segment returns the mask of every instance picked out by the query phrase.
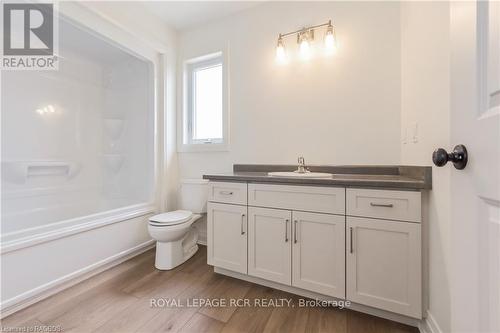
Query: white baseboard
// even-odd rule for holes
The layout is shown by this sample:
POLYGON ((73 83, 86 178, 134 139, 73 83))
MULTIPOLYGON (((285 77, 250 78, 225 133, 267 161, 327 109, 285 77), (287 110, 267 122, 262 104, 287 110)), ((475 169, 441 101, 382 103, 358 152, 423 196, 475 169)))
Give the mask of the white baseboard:
POLYGON ((428 310, 427 313, 427 317, 423 319, 422 320, 418 327, 420 332, 423 333, 443 333, 434 317, 433 316, 428 310))
MULTIPOLYGON (((239 279, 273 288, 308 298, 322 300, 338 300, 338 299, 295 287, 274 282, 255 277, 254 277, 217 267, 214 267, 214 272, 239 279)), ((419 319, 406 316, 386 311, 351 302, 349 309, 360 312, 379 317, 411 326, 416 327, 420 327, 421 320, 419 319)))
POLYGON ((116 254, 76 271, 26 292, 3 302, 0 306, 0 319, 9 315, 55 294, 93 276, 136 256, 154 247, 155 240, 149 240, 134 247, 116 254))

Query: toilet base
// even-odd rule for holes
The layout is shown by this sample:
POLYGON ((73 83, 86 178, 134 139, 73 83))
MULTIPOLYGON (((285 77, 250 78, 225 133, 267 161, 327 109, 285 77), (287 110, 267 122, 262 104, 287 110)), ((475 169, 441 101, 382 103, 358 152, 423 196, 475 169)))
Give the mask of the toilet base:
POLYGON ((160 270, 170 270, 182 264, 192 257, 198 251, 197 238, 197 234, 193 230, 187 234, 186 237, 180 240, 172 242, 161 242, 157 241, 156 246, 155 267, 160 270))

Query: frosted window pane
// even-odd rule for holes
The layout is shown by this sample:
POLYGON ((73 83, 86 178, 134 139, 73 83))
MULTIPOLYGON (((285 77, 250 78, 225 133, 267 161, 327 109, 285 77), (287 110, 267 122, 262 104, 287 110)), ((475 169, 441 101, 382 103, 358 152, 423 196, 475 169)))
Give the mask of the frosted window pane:
POLYGON ((194 108, 193 117, 193 140, 223 139, 222 124, 222 65, 215 65, 217 66, 196 70, 194 73, 194 99, 193 104, 194 108))

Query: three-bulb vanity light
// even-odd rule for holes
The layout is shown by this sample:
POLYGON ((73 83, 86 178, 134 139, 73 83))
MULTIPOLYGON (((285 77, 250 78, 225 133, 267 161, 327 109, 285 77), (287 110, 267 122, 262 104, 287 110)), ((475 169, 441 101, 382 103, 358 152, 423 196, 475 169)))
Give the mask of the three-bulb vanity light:
POLYGON ((337 47, 337 42, 335 30, 331 20, 328 21, 330 22, 310 27, 305 27, 299 30, 287 33, 279 34, 276 51, 276 58, 278 62, 283 63, 287 62, 287 58, 288 58, 284 43, 284 38, 295 35, 297 39, 297 43, 299 46, 299 55, 303 60, 307 60, 311 58, 312 51, 311 48, 311 43, 314 39, 315 29, 326 27, 324 38, 324 48, 326 53, 329 54, 334 53, 337 47))

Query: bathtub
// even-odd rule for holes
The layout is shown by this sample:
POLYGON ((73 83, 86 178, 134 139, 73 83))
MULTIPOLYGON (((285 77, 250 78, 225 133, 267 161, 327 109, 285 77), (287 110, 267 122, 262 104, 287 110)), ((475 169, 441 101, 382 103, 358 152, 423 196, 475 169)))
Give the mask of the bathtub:
POLYGON ((155 76, 158 72, 157 53, 147 59, 61 14, 59 25, 59 69, 55 71, 2 71, 1 100, 2 117, 1 128, 1 221, 0 225, 1 281, 0 313, 3 317, 155 246, 147 231, 147 218, 158 210, 162 192, 159 188, 163 159, 158 145, 160 141, 155 104, 155 76))
MULTIPOLYGON (((16 249, 52 240, 76 233, 107 225, 149 214, 155 211, 153 203, 132 204, 136 200, 124 198, 106 199, 102 198, 86 199, 79 199, 70 200, 64 203, 40 206, 9 212, 2 212, 2 218, 0 242, 0 253, 6 253, 16 249)), ((12 201, 3 199, 2 206, 17 206, 12 201)), ((21 197, 20 204, 26 201, 21 197)))
MULTIPOLYGON (((147 218, 156 212, 155 206, 147 203, 128 206, 70 219, 2 234, 1 251, 2 268, 1 275, 1 298, 0 312, 2 318, 100 272, 154 247, 154 243, 147 230, 147 218)), ((48 208, 32 210, 6 216, 6 225, 21 220, 24 225, 29 225, 30 221, 40 222, 40 215, 49 218, 70 216, 76 213, 74 209, 82 209, 82 207, 68 205, 63 207, 54 207, 53 212, 48 208)), ((93 209, 102 208, 102 205, 111 205, 117 203, 86 202, 86 208, 93 209)))

